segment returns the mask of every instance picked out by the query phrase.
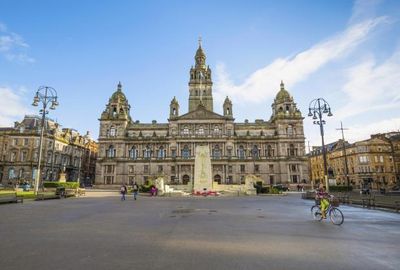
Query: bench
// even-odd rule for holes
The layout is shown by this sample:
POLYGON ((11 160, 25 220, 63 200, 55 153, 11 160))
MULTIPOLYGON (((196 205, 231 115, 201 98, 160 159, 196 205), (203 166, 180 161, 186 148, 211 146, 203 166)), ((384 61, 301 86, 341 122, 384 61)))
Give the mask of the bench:
POLYGON ((397 213, 400 209, 400 200, 397 199, 399 198, 395 198, 391 196, 376 196, 375 199, 375 205, 376 207, 391 208, 396 210, 397 213))
POLYGON ((343 193, 338 193, 336 197, 339 199, 340 203, 345 203, 349 204, 350 202, 350 198, 349 194, 345 193, 341 194, 343 193))
POLYGON ((75 189, 65 189, 64 196, 64 198, 71 197, 72 197, 76 196, 77 192, 77 190, 75 189))
POLYGON ((365 207, 369 208, 371 207, 375 207, 375 196, 373 195, 368 195, 364 196, 361 196, 362 204, 363 208, 365 207))
POLYGON ((43 192, 41 192, 37 194, 36 200, 40 200, 55 199, 59 199, 62 197, 58 194, 54 193, 43 192))
POLYGON ((78 188, 77 190, 77 194, 78 196, 82 196, 86 195, 85 190, 85 188, 78 188))
POLYGON ((23 197, 21 196, 17 196, 17 193, 6 193, 4 194, 0 194, 0 203, 15 203, 19 202, 23 203, 23 197))

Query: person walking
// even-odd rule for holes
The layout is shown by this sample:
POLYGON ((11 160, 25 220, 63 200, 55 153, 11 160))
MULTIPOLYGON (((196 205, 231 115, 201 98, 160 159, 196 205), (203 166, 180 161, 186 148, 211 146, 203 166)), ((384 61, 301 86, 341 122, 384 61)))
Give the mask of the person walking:
POLYGON ((132 187, 133 194, 134 198, 134 200, 137 200, 137 196, 138 194, 139 188, 136 182, 135 181, 132 187))
POLYGON ((125 184, 123 184, 120 189, 120 192, 122 196, 121 197, 121 201, 125 201, 126 200, 125 196, 127 192, 127 188, 125 184))

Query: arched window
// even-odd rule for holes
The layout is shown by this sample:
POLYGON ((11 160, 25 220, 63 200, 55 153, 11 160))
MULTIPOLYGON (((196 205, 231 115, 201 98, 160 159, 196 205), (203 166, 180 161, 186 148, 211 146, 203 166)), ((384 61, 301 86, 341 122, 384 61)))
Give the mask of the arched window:
POLYGON ((183 134, 184 136, 188 136, 190 133, 189 129, 186 125, 183 129, 183 134))
POLYGON ((269 157, 273 157, 274 155, 274 150, 271 145, 268 145, 266 151, 266 156, 269 157))
POLYGON ((185 145, 183 149, 182 150, 182 157, 186 159, 188 159, 190 156, 190 150, 188 146, 189 145, 185 145))
POLYGON ((129 151, 129 156, 130 158, 135 160, 136 158, 137 160, 138 155, 138 151, 135 146, 132 146, 130 150, 129 151))
POLYGON ((166 151, 163 146, 160 146, 158 150, 157 158, 158 157, 160 159, 162 159, 166 157, 166 151))
POLYGON ((182 180, 183 184, 185 185, 189 183, 190 179, 189 175, 183 175, 182 180))
MULTIPOLYGON (((110 145, 107 151, 107 155, 106 156, 110 158, 112 158, 116 156, 116 150, 113 145, 110 145)), ((65 164, 67 162, 65 158, 63 163, 65 164)))
POLYGON ((22 167, 19 171, 18 176, 19 179, 23 179, 24 174, 24 170, 22 167))
POLYGON ((245 159, 245 150, 243 146, 244 145, 240 145, 238 149, 238 155, 239 159, 245 159))
POLYGON ((176 116, 177 115, 176 110, 177 109, 173 108, 173 115, 176 116))
POLYGON ((218 135, 216 136, 220 135, 220 130, 219 126, 215 126, 214 129, 214 135, 218 135))
POLYGON ((199 136, 203 136, 204 134, 204 129, 201 125, 198 129, 197 133, 199 136))
POLYGON ((221 157, 221 151, 219 147, 219 145, 215 145, 213 149, 213 154, 212 154, 214 159, 220 159, 221 157))
POLYGON ((214 182, 218 182, 218 184, 221 184, 221 176, 217 174, 217 175, 214 176, 214 182))
POLYGON ((115 137, 117 134, 117 129, 115 127, 111 127, 110 129, 110 133, 109 133, 111 137, 115 137))
POLYGON ((9 171, 9 179, 15 179, 16 177, 14 168, 10 168, 9 171))
POLYGON ((145 150, 144 151, 144 155, 143 153, 144 158, 149 159, 151 158, 152 153, 151 149, 149 145, 147 145, 145 150))
POLYGON ((290 143, 288 150, 288 156, 297 156, 297 150, 292 143, 291 145, 290 143))
POLYGON ((254 145, 252 149, 252 155, 253 159, 258 159, 259 157, 259 150, 257 145, 254 145))
POLYGON ((292 125, 288 125, 287 130, 287 135, 291 136, 292 134, 293 136, 293 126, 292 125))

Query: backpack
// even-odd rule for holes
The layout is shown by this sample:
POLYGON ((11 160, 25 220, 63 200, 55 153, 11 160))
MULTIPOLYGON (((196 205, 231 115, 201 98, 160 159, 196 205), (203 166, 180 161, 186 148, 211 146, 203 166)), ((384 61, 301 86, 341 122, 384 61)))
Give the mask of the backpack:
POLYGON ((125 188, 126 187, 122 186, 120 191, 122 192, 120 193, 125 193, 125 188))

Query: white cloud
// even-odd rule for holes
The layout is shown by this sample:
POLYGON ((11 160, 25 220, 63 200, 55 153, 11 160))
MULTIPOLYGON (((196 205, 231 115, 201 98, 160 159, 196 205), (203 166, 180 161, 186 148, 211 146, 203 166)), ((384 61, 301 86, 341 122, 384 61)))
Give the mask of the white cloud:
POLYGON ((266 99, 274 96, 282 78, 288 86, 293 87, 296 83, 300 82, 329 62, 337 59, 346 55, 367 39, 369 33, 379 25, 388 22, 388 18, 383 16, 367 20, 357 24, 349 26, 345 31, 326 40, 317 44, 309 49, 298 54, 292 58, 280 58, 268 65, 252 73, 242 84, 236 85, 233 83, 225 69, 223 64, 219 64, 216 71, 217 77, 215 88, 215 95, 217 100, 221 101, 224 97, 228 95, 235 101, 244 101, 250 103, 258 103, 265 102, 266 99))
POLYGON ((400 107, 400 48, 389 58, 380 64, 377 64, 375 60, 371 57, 357 65, 349 69, 346 73, 347 81, 343 87, 342 91, 345 93, 349 102, 339 110, 336 115, 340 118, 350 117, 365 112, 374 110, 374 111, 400 107))
POLYGON ((31 63, 35 62, 35 59, 27 55, 27 50, 29 46, 24 40, 21 36, 15 33, 7 31, 7 27, 3 24, 0 23, 0 52, 7 60, 22 63, 31 63))
POLYGON ((4 87, 0 86, 0 97, 1 95, 0 104, 0 126, 13 126, 13 121, 21 121, 21 120, 25 114, 29 114, 30 112, 23 103, 20 96, 15 93, 16 91, 8 87, 4 87))

